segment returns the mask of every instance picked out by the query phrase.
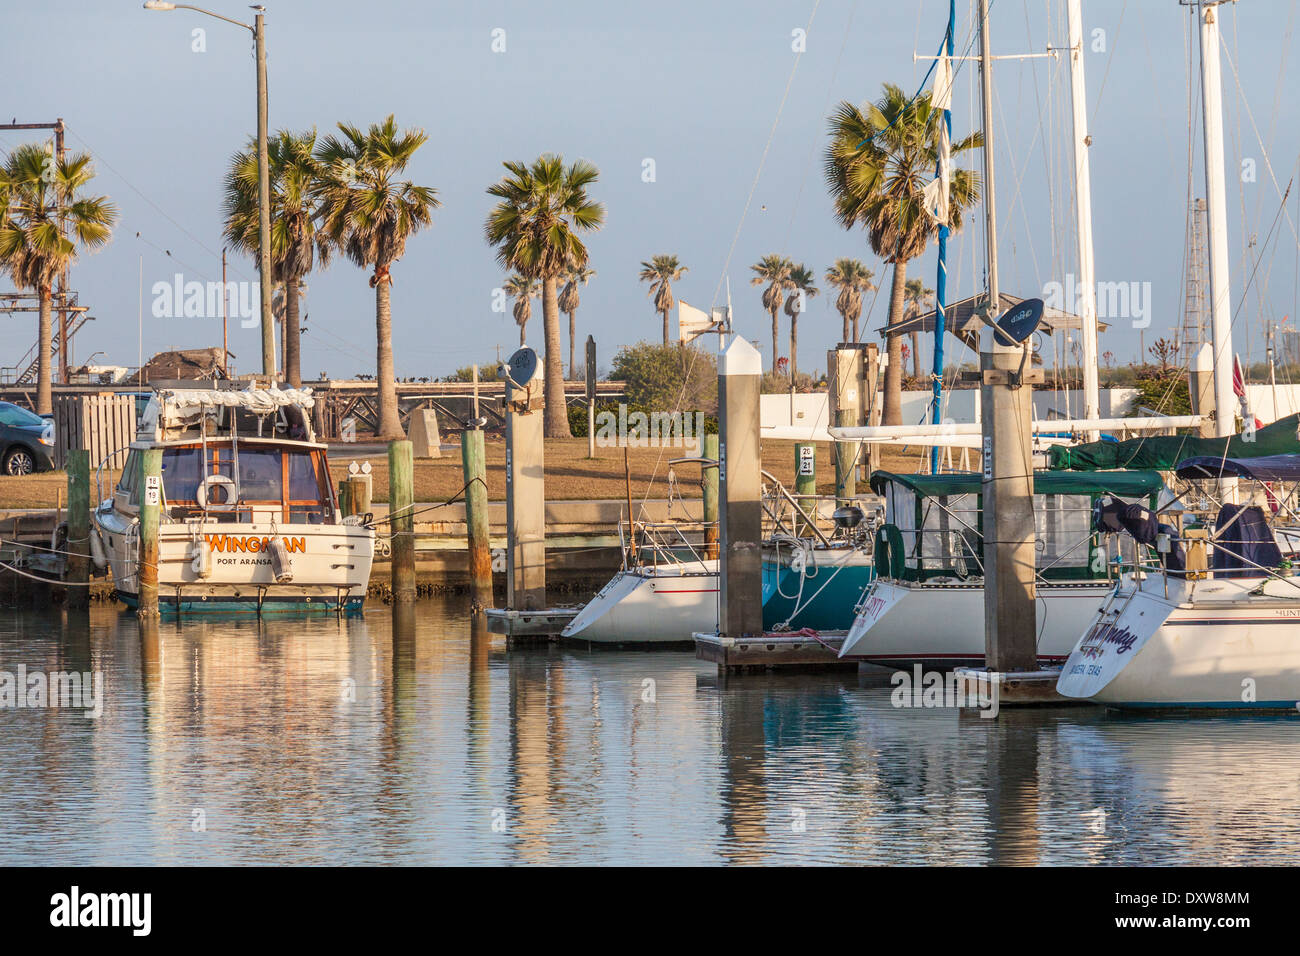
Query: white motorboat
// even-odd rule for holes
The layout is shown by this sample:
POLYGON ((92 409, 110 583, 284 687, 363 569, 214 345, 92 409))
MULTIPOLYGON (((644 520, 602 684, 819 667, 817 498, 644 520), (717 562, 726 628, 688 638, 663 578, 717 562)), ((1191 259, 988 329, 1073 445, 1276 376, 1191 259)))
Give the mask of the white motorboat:
MULTIPOLYGON (((1089 699, 1112 706, 1137 708, 1296 709, 1300 704, 1300 582, 1293 563, 1300 557, 1300 528, 1295 527, 1296 482, 1300 482, 1300 454, 1247 459, 1195 458, 1179 463, 1179 478, 1219 480, 1219 474, 1258 482, 1253 504, 1220 504, 1211 527, 1186 521, 1178 534, 1171 525, 1158 536, 1162 561, 1140 565, 1123 575, 1066 660, 1057 688, 1063 696, 1089 699), (1273 509, 1293 522, 1292 527, 1270 525, 1273 509)), ((1123 529, 1134 537, 1151 537, 1150 523, 1132 522, 1123 529)))
POLYGON ((110 567, 118 597, 130 607, 138 604, 139 508, 143 493, 142 455, 153 448, 162 452, 158 577, 159 603, 162 613, 229 611, 357 611, 365 600, 376 536, 362 516, 344 519, 338 513, 324 446, 314 440, 309 411, 314 403, 309 390, 161 388, 149 399, 116 489, 92 514, 92 555, 110 567))
MULTIPOLYGON (((982 666, 985 660, 985 635, 981 479, 980 474, 901 475, 878 471, 872 478, 872 489, 885 497, 885 521, 876 531, 876 578, 861 599, 839 656, 892 666, 982 666)), ((1062 662, 1113 585, 1090 528, 1095 501, 1109 495, 1155 504, 1164 482, 1156 471, 1036 473, 1033 505, 1037 521, 1038 657, 1045 662, 1062 662)))

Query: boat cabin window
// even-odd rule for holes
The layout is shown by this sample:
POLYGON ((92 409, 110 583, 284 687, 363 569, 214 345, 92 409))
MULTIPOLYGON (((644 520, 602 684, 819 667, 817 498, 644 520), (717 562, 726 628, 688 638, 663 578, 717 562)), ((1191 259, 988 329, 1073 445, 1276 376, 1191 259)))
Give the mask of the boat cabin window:
POLYGON ((1034 495, 1036 546, 1038 550, 1037 563, 1039 570, 1089 567, 1092 559, 1092 498, 1087 495, 1034 495))
POLYGON ((140 456, 137 450, 133 449, 129 451, 116 487, 116 491, 127 496, 128 502, 132 505, 138 505, 138 487, 140 463, 140 456))
POLYGON ((980 496, 976 494, 954 494, 923 498, 921 502, 922 520, 919 554, 926 572, 954 572, 964 575, 977 575, 982 573, 979 562, 982 546, 980 527, 980 496))
POLYGON ((203 461, 202 446, 173 447, 163 450, 164 491, 174 517, 186 517, 204 510, 199 500, 201 487, 206 499, 210 518, 228 515, 231 521, 245 522, 252 521, 252 507, 279 506, 284 521, 303 523, 321 523, 332 518, 332 495, 324 452, 308 449, 286 449, 244 445, 236 452, 230 444, 207 446, 207 462, 203 461), (213 475, 227 480, 212 481, 213 475))

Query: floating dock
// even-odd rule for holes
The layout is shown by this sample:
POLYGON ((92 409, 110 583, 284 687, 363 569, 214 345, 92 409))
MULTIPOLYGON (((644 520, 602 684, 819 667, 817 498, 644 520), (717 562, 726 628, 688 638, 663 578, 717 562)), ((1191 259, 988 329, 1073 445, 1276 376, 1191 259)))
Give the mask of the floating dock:
POLYGON ((720 672, 733 674, 762 672, 779 669, 796 669, 802 672, 822 670, 841 671, 857 671, 859 664, 857 660, 839 658, 838 653, 848 632, 843 631, 815 633, 808 631, 770 633, 748 637, 733 638, 713 633, 697 633, 693 635, 697 658, 717 664, 720 672))

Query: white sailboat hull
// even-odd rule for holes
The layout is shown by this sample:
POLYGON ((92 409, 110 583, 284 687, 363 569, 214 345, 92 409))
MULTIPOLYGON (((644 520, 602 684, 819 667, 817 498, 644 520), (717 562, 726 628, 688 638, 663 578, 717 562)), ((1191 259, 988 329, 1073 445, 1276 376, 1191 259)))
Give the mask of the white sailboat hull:
POLYGON ((1122 582, 1073 649, 1058 681, 1058 691, 1065 696, 1090 699, 1113 706, 1138 708, 1295 709, 1300 703, 1300 589, 1283 580, 1246 579, 1170 580, 1167 588, 1162 575, 1152 574, 1135 585, 1131 577, 1122 582))
POLYGON ((689 643, 696 632, 715 631, 717 627, 718 561, 712 560, 655 568, 639 568, 620 571, 582 610, 563 631, 564 637, 595 643, 689 643))
MULTIPOLYGON (((979 584, 929 584, 914 587, 893 580, 876 579, 866 592, 839 655, 891 666, 983 666, 985 659, 984 588, 979 584)), ((1058 663, 1066 658, 1110 591, 1105 582, 1038 587, 1038 655, 1041 662, 1058 663)))

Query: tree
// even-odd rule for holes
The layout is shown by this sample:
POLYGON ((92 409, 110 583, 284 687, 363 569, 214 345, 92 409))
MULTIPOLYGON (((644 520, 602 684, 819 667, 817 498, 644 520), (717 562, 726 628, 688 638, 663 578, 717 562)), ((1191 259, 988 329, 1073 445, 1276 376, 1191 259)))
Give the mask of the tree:
POLYGON ((688 268, 680 264, 677 256, 667 255, 655 255, 651 260, 642 262, 639 277, 641 281, 650 283, 648 294, 653 297, 655 311, 662 315, 662 323, 663 345, 670 344, 670 336, 669 313, 676 304, 671 283, 679 280, 688 268))
MULTIPOLYGON (((894 266, 886 331, 902 321, 907 262, 921 254, 937 232, 937 224, 927 210, 923 188, 934 177, 943 111, 932 108, 928 90, 911 101, 899 86, 885 83, 883 96, 877 103, 858 106, 843 101, 829 120, 831 142, 825 154, 825 173, 839 223, 847 229, 863 225, 874 253, 894 266)), ((979 200, 979 180, 974 171, 952 168, 949 179, 949 229, 958 229, 963 214, 979 200)), ((888 333, 883 423, 901 424, 901 354, 897 335, 888 333)), ((978 132, 951 145, 952 156, 982 145, 982 134, 978 132)))
POLYGON ((584 266, 579 267, 570 267, 564 275, 565 283, 558 296, 558 307, 567 314, 569 321, 569 354, 570 378, 575 380, 579 378, 578 367, 576 363, 576 329, 574 316, 580 304, 579 287, 586 284, 596 274, 594 269, 584 266))
MULTIPOLYGON (((283 367, 286 380, 294 387, 301 386, 300 337, 300 284, 314 266, 317 205, 322 186, 322 169, 314 153, 316 146, 316 130, 297 133, 281 130, 267 141, 271 208, 271 250, 272 280, 283 292, 283 367)), ((239 250, 256 258, 259 248, 259 177, 255 142, 233 156, 224 183, 225 237, 239 250)))
POLYGON ((526 345, 526 338, 525 327, 531 315, 531 298, 539 295, 540 287, 538 280, 526 278, 516 273, 510 276, 503 284, 502 289, 516 301, 513 307, 513 316, 519 328, 521 349, 526 345))
POLYGON ((1171 363, 1178 350, 1176 343, 1164 338, 1158 338, 1148 350, 1159 362, 1160 371, 1163 375, 1169 370, 1171 363))
POLYGON ((614 357, 610 377, 624 382, 628 405, 645 410, 679 409, 684 412, 699 410, 710 416, 717 411, 717 381, 716 352, 696 346, 641 342, 634 345, 621 347, 614 357))
POLYGON ((786 300, 784 311, 790 319, 789 373, 793 383, 798 372, 797 363, 797 323, 799 314, 806 309, 807 299, 817 296, 819 292, 814 283, 815 279, 814 273, 806 265, 800 264, 791 268, 789 282, 790 294, 786 300))
MULTIPOLYGON (((920 278, 907 280, 904 291, 905 306, 904 319, 910 319, 920 315, 933 301, 934 290, 926 287, 920 278)), ((919 361, 919 333, 914 329, 911 334, 911 350, 913 362, 913 375, 917 378, 921 377, 919 361)))
POLYGON ((858 323, 863 307, 862 293, 876 290, 873 280, 875 274, 857 259, 843 258, 837 259, 825 275, 826 283, 840 290, 835 306, 842 316, 843 325, 842 342, 857 342, 859 337, 858 323))
POLYGON ((115 206, 107 197, 85 195, 85 190, 95 173, 88 153, 77 153, 60 160, 39 144, 24 144, 13 149, 0 172, 0 198, 5 200, 0 216, 0 269, 8 273, 17 288, 35 290, 39 301, 36 411, 42 415, 52 414, 52 300, 54 279, 75 262, 81 250, 97 250, 109 241, 118 214, 115 206), (59 230, 62 219, 65 235, 59 230))
POLYGON ((399 418, 392 347, 391 290, 391 265, 403 256, 408 239, 432 222, 432 211, 440 206, 435 189, 395 178, 405 171, 416 151, 428 140, 427 134, 416 128, 399 131, 391 113, 383 123, 372 124, 366 132, 350 124, 338 123, 341 136, 326 136, 315 153, 323 168, 318 247, 323 250, 338 249, 357 266, 371 269, 370 286, 376 290, 377 380, 380 404, 379 438, 386 440, 404 437, 399 418))
POLYGON ((791 288, 790 283, 791 272, 794 267, 792 260, 776 255, 768 255, 750 267, 755 274, 750 283, 755 286, 767 284, 762 296, 763 306, 771 315, 772 351, 771 371, 776 371, 779 354, 779 325, 778 318, 786 291, 791 288))
POLYGON ((545 437, 567 437, 571 435, 564 392, 563 368, 560 342, 557 282, 567 270, 586 266, 590 255, 579 234, 599 229, 604 220, 604 206, 588 197, 587 188, 598 179, 598 169, 586 161, 578 160, 566 168, 561 157, 545 153, 529 165, 514 161, 502 164, 509 174, 486 191, 499 200, 485 222, 485 236, 489 244, 496 247, 496 257, 504 267, 541 281, 545 344, 545 437))

